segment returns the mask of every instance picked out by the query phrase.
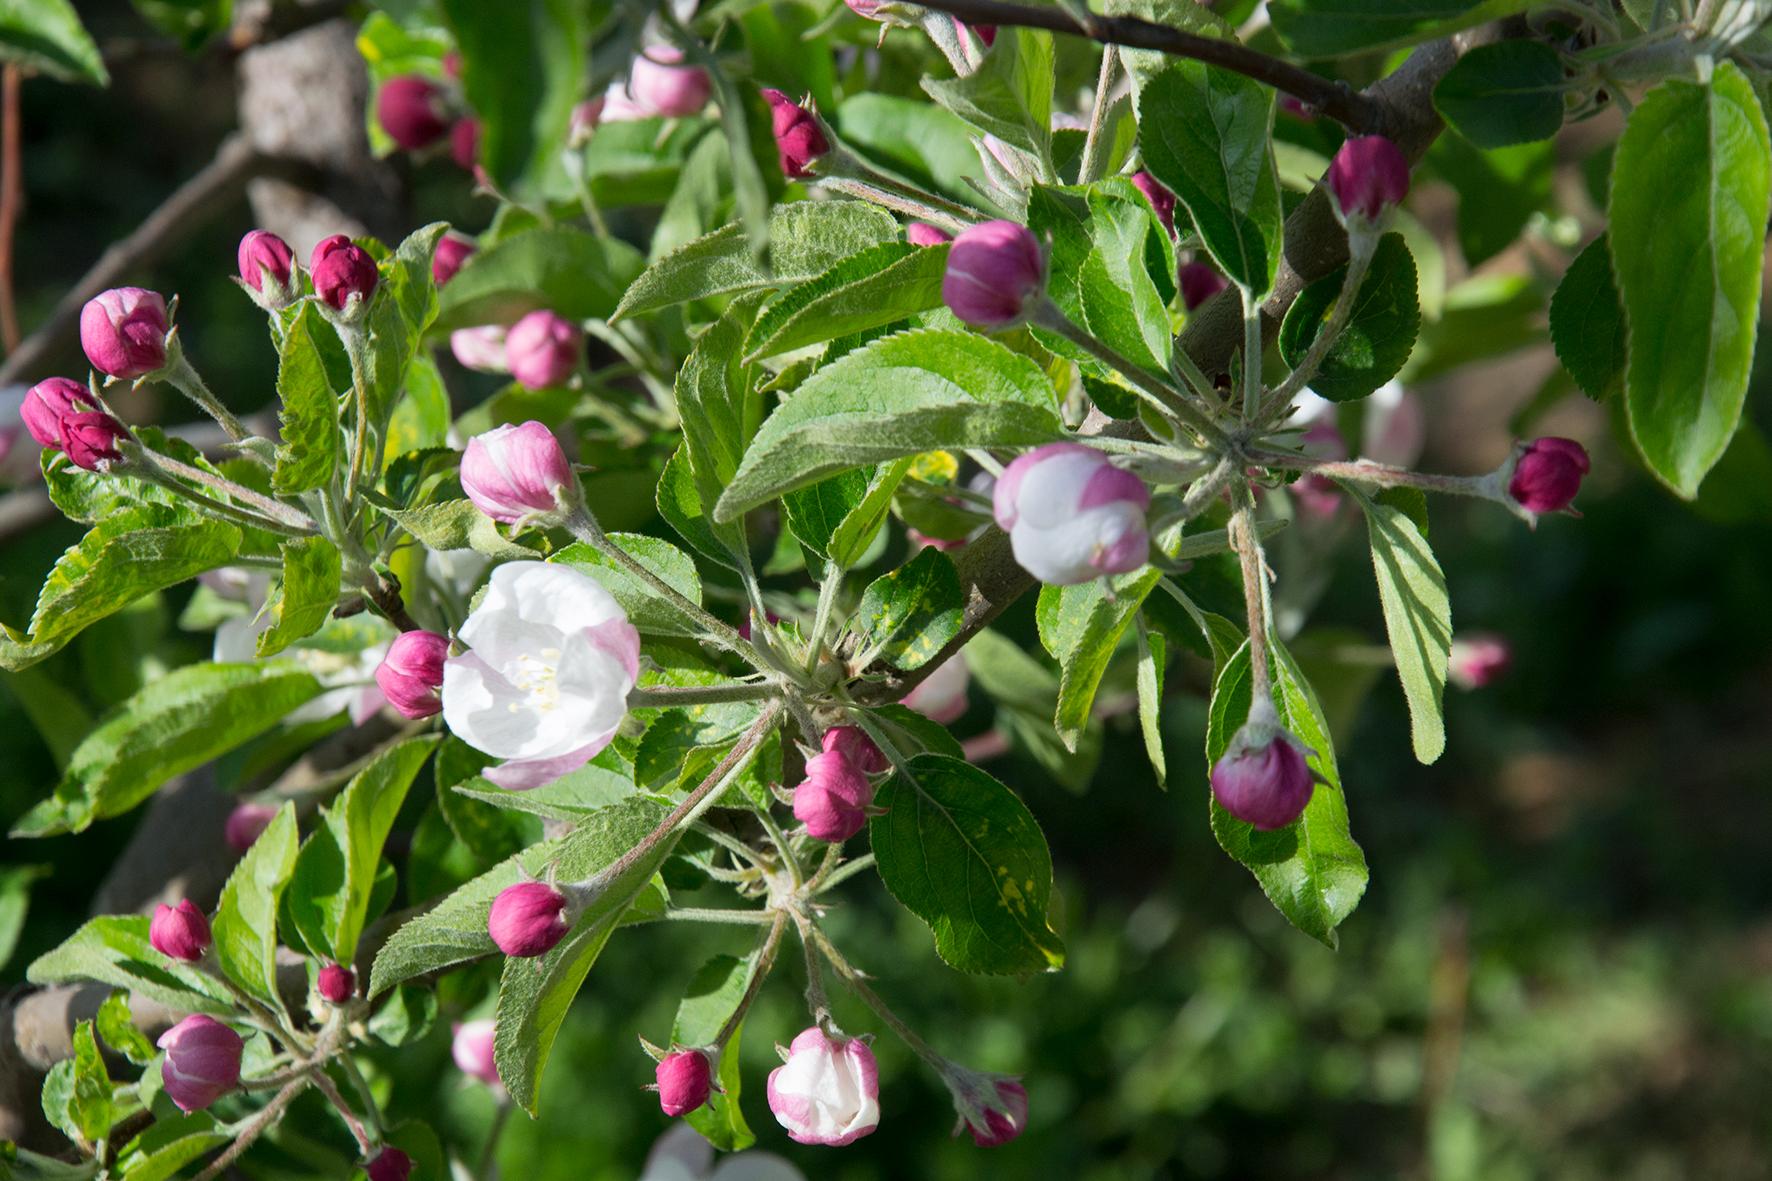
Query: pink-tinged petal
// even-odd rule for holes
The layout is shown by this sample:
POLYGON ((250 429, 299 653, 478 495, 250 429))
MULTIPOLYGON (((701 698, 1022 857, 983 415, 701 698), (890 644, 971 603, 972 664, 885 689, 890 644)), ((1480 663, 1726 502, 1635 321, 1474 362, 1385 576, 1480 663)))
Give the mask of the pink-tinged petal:
POLYGON ((640 638, 634 626, 625 618, 610 618, 587 629, 586 635, 593 647, 607 654, 617 661, 626 672, 630 686, 637 680, 639 672, 640 638))
POLYGON ((583 766, 608 746, 614 735, 613 730, 586 745, 566 754, 548 758, 524 759, 512 760, 483 771, 482 775, 497 786, 509 791, 523 791, 541 787, 583 766))
POLYGON ((1077 505, 1079 512, 1116 502, 1127 502, 1135 505, 1142 511, 1149 507, 1151 496, 1148 486, 1133 473, 1108 464, 1095 471, 1085 485, 1077 505))

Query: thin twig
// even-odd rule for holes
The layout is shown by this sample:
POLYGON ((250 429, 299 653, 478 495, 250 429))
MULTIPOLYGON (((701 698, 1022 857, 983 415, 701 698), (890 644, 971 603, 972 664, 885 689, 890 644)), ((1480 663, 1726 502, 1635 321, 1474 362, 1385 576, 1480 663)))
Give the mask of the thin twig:
POLYGON ((309 1085, 310 1077, 305 1074, 284 1087, 237 1133, 232 1144, 196 1177, 196 1181, 214 1181, 280 1116, 283 1110, 309 1085))

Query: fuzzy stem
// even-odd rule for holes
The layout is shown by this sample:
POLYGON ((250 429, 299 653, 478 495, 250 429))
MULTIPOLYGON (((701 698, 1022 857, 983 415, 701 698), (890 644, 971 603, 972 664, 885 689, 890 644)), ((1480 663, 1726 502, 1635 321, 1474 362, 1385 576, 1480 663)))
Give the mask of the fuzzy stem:
POLYGON ((767 700, 780 696, 780 691, 775 685, 764 683, 741 683, 737 684, 702 686, 662 686, 654 688, 636 688, 630 691, 627 701, 630 709, 647 708, 664 708, 767 700))
POLYGON ((231 1144, 197 1176, 196 1181, 212 1181, 221 1176, 280 1115, 285 1108, 309 1085, 310 1077, 305 1074, 290 1082, 243 1125, 231 1144))
POLYGON ((787 911, 776 909, 771 924, 760 940, 755 955, 755 960, 745 991, 732 1013, 716 1034, 712 1046, 716 1053, 723 1051, 759 994, 763 985, 773 968, 788 918, 787 911))
POLYGON ((1265 563, 1258 535, 1254 527, 1252 497, 1244 487, 1239 507, 1233 515, 1231 533, 1240 560, 1247 616, 1252 684, 1252 702, 1271 702, 1271 677, 1267 654, 1268 622, 1265 563))
POLYGON ((1484 476, 1466 477, 1417 472, 1368 460, 1340 461, 1319 459, 1281 451, 1251 449, 1247 456, 1251 463, 1264 467, 1311 473, 1327 478, 1380 487, 1412 487, 1426 491, 1496 500, 1503 499, 1493 472, 1484 476))
POLYGON ((1349 235, 1349 261, 1342 286, 1327 322, 1322 325, 1306 354, 1300 362, 1274 390, 1261 409, 1262 417, 1267 418, 1283 412, 1317 372, 1322 362, 1349 322, 1364 277, 1369 267, 1378 239, 1375 233, 1357 230, 1349 235))
POLYGON ((829 891, 844 881, 872 867, 876 861, 874 853, 867 853, 836 868, 817 883, 817 892, 821 893, 829 891))
POLYGON ((236 417, 221 404, 186 357, 181 344, 175 346, 167 365, 160 375, 187 396, 217 422, 232 441, 238 442, 248 437, 248 433, 236 417))
POLYGON ((672 908, 666 910, 663 916, 665 920, 676 921, 739 925, 757 925, 772 921, 768 910, 748 909, 699 908, 672 908))
POLYGON ((806 921, 801 926, 803 936, 810 940, 849 988, 917 1055, 939 1071, 943 1071, 948 1061, 930 1046, 895 1014, 864 980, 861 973, 851 965, 824 933, 813 923, 806 921))
POLYGON ((1116 78, 1118 62, 1118 50, 1113 46, 1104 46, 1090 122, 1079 167, 1078 183, 1086 185, 1101 179, 1103 171, 1101 139, 1106 127, 1106 117, 1111 104, 1111 95, 1116 78))

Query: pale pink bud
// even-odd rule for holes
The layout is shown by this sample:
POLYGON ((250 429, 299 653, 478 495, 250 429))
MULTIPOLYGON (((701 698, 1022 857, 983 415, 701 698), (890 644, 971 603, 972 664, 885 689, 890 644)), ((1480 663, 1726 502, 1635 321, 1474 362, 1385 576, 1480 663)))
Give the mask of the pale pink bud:
POLYGON ((1508 484, 1508 494, 1527 511, 1538 514, 1557 512, 1569 507, 1591 465, 1588 454, 1581 444, 1567 438, 1545 437, 1527 443, 1517 456, 1508 484))
POLYGON ((165 1032, 155 1044, 165 1052, 162 1074, 164 1091, 179 1108, 187 1113, 205 1108, 239 1083, 243 1041, 231 1028, 206 1015, 196 1014, 186 1018, 165 1032))
POLYGON ((771 108, 773 134, 777 146, 779 163, 784 176, 790 179, 803 179, 811 175, 810 165, 830 151, 829 142, 815 117, 780 90, 765 87, 760 93, 771 108))
POLYGON ((627 90, 638 105, 656 115, 664 117, 685 117, 697 114, 706 106, 711 94, 711 79, 702 67, 680 65, 684 54, 675 46, 655 46, 647 49, 631 63, 627 90))
POLYGON ((953 234, 928 223, 917 221, 909 224, 906 229, 905 236, 908 243, 915 246, 924 247, 939 245, 953 240, 953 234))
POLYGON ((1293 823, 1303 812, 1314 792, 1315 780, 1302 751, 1288 736, 1268 730, 1265 742, 1252 742, 1248 736, 1252 727, 1244 727, 1209 774, 1213 791, 1220 805, 1234 817, 1262 830, 1278 829, 1293 823))
POLYGON ((993 331, 1011 328, 1025 321, 1046 288, 1046 264, 1039 243, 1025 226, 1005 220, 994 220, 968 228, 952 242, 942 285, 943 301, 958 318, 971 325, 993 331))
POLYGON ((1396 145, 1384 136, 1351 137, 1344 142, 1331 163, 1326 181, 1343 220, 1358 217, 1372 223, 1407 196, 1410 181, 1408 162, 1396 145))
POLYGON ((448 109, 442 88, 429 79, 416 75, 406 75, 384 81, 378 93, 376 103, 378 123, 398 146, 408 151, 420 150, 437 142, 449 132, 448 109))
POLYGON ((501 325, 486 325, 472 328, 457 329, 449 335, 450 350, 456 361, 465 367, 479 372, 506 373, 506 328, 501 325))
POLYGON ((793 1140, 805 1144, 843 1146, 874 1131, 880 1119, 877 1065, 871 1050, 863 1040, 830 1036, 816 1025, 795 1036, 784 1064, 769 1075, 766 1089, 769 1108, 793 1140))
POLYGON ((1132 182, 1147 199, 1166 230, 1173 236, 1174 232, 1174 213, 1176 196, 1146 171, 1140 170, 1131 177, 1132 182))
POLYGON ((675 1117, 685 1115, 701 1107, 708 1102, 712 1089, 712 1068, 708 1056, 700 1050, 681 1050, 669 1054, 657 1064, 655 1076, 659 1102, 665 1115, 675 1117))
POLYGON ((337 964, 327 964, 317 974, 316 989, 325 1000, 335 1005, 342 1005, 349 1001, 356 991, 356 979, 353 969, 337 964))
POLYGON ((85 355, 96 369, 114 378, 132 380, 162 368, 166 362, 167 350, 166 339, 170 329, 166 303, 158 293, 135 287, 125 287, 106 291, 84 304, 80 320, 80 338, 85 355))
POLYGON ((278 809, 271 804, 247 801, 237 805, 230 814, 225 824, 225 838, 229 846, 237 853, 244 853, 257 839, 276 816, 278 809))
POLYGON ((1228 280, 1210 264, 1200 261, 1192 261, 1182 265, 1178 271, 1178 283, 1185 310, 1191 312, 1229 286, 1228 280))
POLYGON ((455 1024, 453 1033, 452 1056, 457 1067, 466 1075, 493 1087, 502 1086, 495 1060, 495 1041, 496 1023, 489 1018, 455 1024))
POLYGON ((60 428, 66 453, 74 464, 86 470, 103 471, 123 457, 118 444, 129 437, 126 428, 109 414, 93 411, 64 415, 60 421, 60 428))
POLYGON ((866 825, 868 808, 873 798, 873 788, 865 774, 839 750, 826 752, 808 759, 805 766, 806 778, 794 789, 794 816, 805 825, 810 836, 817 840, 840 843, 856 835, 866 825))
POLYGON ((253 230, 242 238, 237 253, 240 280, 250 289, 263 295, 276 297, 286 304, 294 293, 291 281, 294 268, 293 254, 288 244, 277 235, 265 230, 253 230), (264 286, 268 279, 272 289, 268 292, 264 286))
POLYGON ((452 230, 445 233, 438 243, 432 261, 432 277, 437 286, 441 287, 448 283, 461 268, 469 257, 477 251, 477 245, 473 239, 452 230))
POLYGON ((212 943, 210 924, 203 912, 188 899, 183 899, 176 907, 162 904, 157 907, 150 924, 149 940, 154 949, 170 958, 190 963, 200 962, 212 943))
POLYGON ((519 383, 529 389, 543 389, 563 384, 576 372, 581 355, 582 333, 578 326, 548 310, 537 310, 524 316, 509 329, 506 336, 506 366, 519 383))
POLYGON ((557 439, 542 423, 532 421, 519 424, 505 424, 469 441, 460 469, 460 480, 465 493, 488 517, 514 525, 539 515, 558 513, 576 496, 576 477, 557 439))
POLYGON ((443 678, 443 666, 449 650, 449 638, 434 632, 415 630, 404 632, 393 641, 375 673, 375 679, 382 692, 394 709, 407 718, 416 719, 433 716, 442 710, 439 693, 443 678))
POLYGON ((365 1170, 369 1181, 408 1181, 413 1168, 413 1163, 410 1157, 398 1148, 384 1147, 376 1157, 366 1165, 365 1170))
POLYGON ((59 448, 63 445, 61 420, 89 405, 90 393, 87 387, 71 379, 53 376, 28 389, 20 409, 20 415, 29 434, 40 446, 59 448))
POLYGON ((373 257, 343 234, 329 237, 317 244, 311 256, 309 268, 316 293, 323 302, 335 309, 342 310, 354 299, 367 300, 372 296, 379 281, 379 272, 373 257))
POLYGON ((1472 690, 1487 686, 1505 674, 1512 662, 1511 647, 1505 638, 1495 634, 1480 633, 1454 638, 1450 646, 1447 678, 1461 689, 1472 690))
POLYGON ((890 762, 873 741, 860 727, 851 725, 832 726, 823 734, 822 749, 825 753, 841 753, 848 761, 865 774, 874 774, 888 770, 890 762))
POLYGON ((1113 466, 1105 453, 1076 443, 1050 444, 1019 456, 1005 471, 993 490, 993 509, 997 524, 1010 534, 1016 561, 1037 578, 1052 585, 1074 585, 1105 575, 1126 573, 1144 566, 1149 556, 1149 536, 1144 514, 1150 503, 1150 490, 1136 475, 1113 466))
POLYGON ((519 883, 506 888, 495 899, 489 911, 488 929, 493 941, 505 954, 515 957, 533 957, 542 955, 559 943, 570 930, 565 915, 568 900, 563 892, 543 882, 533 881, 519 883))
POLYGON ((966 713, 968 707, 969 669, 962 654, 957 653, 939 666, 902 699, 902 704, 936 722, 946 725, 956 721, 966 713))

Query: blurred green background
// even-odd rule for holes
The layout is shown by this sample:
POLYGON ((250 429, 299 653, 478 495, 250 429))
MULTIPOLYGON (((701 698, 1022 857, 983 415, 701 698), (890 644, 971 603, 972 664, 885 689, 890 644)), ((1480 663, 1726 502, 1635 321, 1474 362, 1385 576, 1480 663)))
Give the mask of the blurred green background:
MULTIPOLYGON (((1209 835, 1202 754, 1205 669, 1185 667, 1165 712, 1170 789, 1154 785, 1132 717, 1109 720, 1103 760, 1088 787, 1072 792, 1014 751, 991 765, 1034 809, 1053 847, 1067 968, 1023 981, 965 978, 938 963, 926 930, 865 875, 840 888, 830 930, 901 1014, 942 1052, 977 1068, 1024 1074, 1032 1100, 1029 1132, 990 1152, 948 1137, 953 1117, 942 1085, 888 1034, 878 1040, 884 1113, 879 1133, 844 1150, 795 1147, 776 1129, 761 1095, 773 1048, 805 1024, 798 957, 789 953, 744 1031, 745 1109, 761 1144, 827 1179, 1141 1178, 1744 1179, 1772 1176, 1772 590, 1772 462, 1745 452, 1695 507, 1678 503, 1641 473, 1602 410, 1574 395, 1548 406, 1537 432, 1575 434, 1596 453, 1580 519, 1550 519, 1533 532, 1490 508, 1436 502, 1432 530, 1460 629, 1502 632, 1516 655, 1505 681, 1449 701, 1447 754, 1432 768, 1412 763, 1400 691, 1383 675, 1337 740, 1355 833, 1371 865, 1372 885, 1333 953, 1290 929, 1209 835)), ((32 81, 23 92, 27 197, 15 278, 27 331, 103 249, 202 163, 233 124, 230 66, 215 53, 193 59, 147 46, 121 58, 108 93, 32 81)), ((664 1130, 636 1035, 663 1040, 681 988, 708 954, 741 948, 746 933, 674 925, 627 930, 606 950, 575 1007, 551 1062, 540 1120, 512 1119, 496 1156, 505 1178, 596 1181, 636 1176, 648 1145, 664 1130)), ((64 691, 57 710, 98 712, 159 661, 195 658, 208 641, 171 630, 172 600, 108 620, 39 671, 0 679, 0 822, 9 824, 54 785, 55 761, 19 697, 64 691)), ((241 410, 264 404, 275 363, 257 311, 230 284, 234 247, 250 218, 241 202, 140 282, 179 295, 189 343, 216 389, 241 410)), ((1416 385, 1431 418, 1427 468, 1478 472, 1505 455, 1510 418, 1535 396, 1553 363, 1542 343, 1416 385)), ((76 838, 6 845, 5 866, 43 865, 3 987, 85 918, 97 875, 129 838, 127 817, 76 838)), ((454 1073, 445 1022, 426 1040, 376 1062, 395 1117, 423 1120, 471 1157, 493 1113, 492 1095, 454 1073)), ((1314 623, 1381 642, 1382 627, 1359 532, 1347 531, 1314 623)), ((58 523, 0 542, 0 613, 21 621, 51 560, 77 533, 58 523)), ((446 162, 414 170, 414 224, 442 215, 476 229, 491 213, 446 162)), ((1547 296, 1539 267, 1570 187, 1545 185, 1525 244, 1486 263, 1486 274, 1523 275, 1547 296)), ((306 1104, 258 1175, 302 1177, 301 1141, 343 1142, 335 1121, 306 1104)), ((1451 191, 1430 180, 1413 203, 1424 224, 1454 240, 1451 191)), ((108 50, 135 28, 121 4, 80 5, 108 50)), ((1563 141, 1558 175, 1579 179, 1593 136, 1563 141)), ((1762 362, 1749 417, 1772 422, 1772 383, 1762 362)), ((839 1018, 852 1033, 877 1029, 866 1010, 839 997, 839 1018)), ((962 736, 990 727, 992 708, 976 691, 962 736)), ((1002 626, 1032 645, 1031 597, 1002 626)), ((445 1017, 477 991, 470 977, 445 986, 445 1017)), ((1326 696, 1356 673, 1320 673, 1326 696)))

